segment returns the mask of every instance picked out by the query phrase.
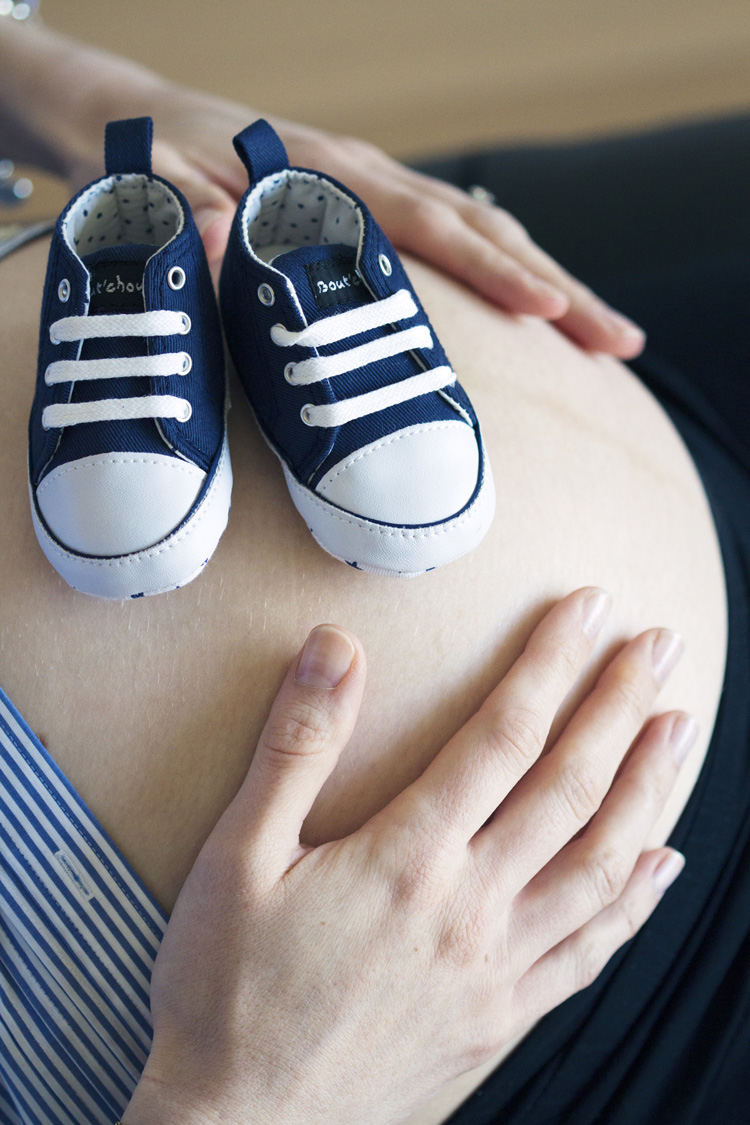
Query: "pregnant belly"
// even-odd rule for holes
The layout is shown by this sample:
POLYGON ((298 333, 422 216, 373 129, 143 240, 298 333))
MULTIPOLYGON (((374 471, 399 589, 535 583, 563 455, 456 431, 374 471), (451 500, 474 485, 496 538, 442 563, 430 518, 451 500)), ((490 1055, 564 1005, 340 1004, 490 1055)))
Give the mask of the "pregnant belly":
MULTIPOLYGON (((655 847, 665 841, 695 785, 713 727, 723 678, 726 638, 725 585, 713 522, 695 467, 663 410, 628 370, 612 360, 583 354, 547 324, 503 315, 417 263, 408 268, 463 383, 478 409, 499 495, 495 521, 484 543, 467 558, 418 579, 400 581, 357 573, 330 559, 317 548, 290 503, 277 464, 262 442, 235 387, 230 436, 236 483, 229 527, 205 575, 182 591, 124 604, 104 604, 68 590, 39 553, 26 511, 25 424, 32 388, 36 308, 27 293, 41 287, 45 249, 37 246, 0 268, 0 334, 7 342, 0 438, 0 536, 0 682, 159 899, 170 908, 201 842, 236 790, 284 670, 312 625, 327 620, 349 626, 363 641, 370 668, 367 693, 356 735, 306 822, 306 838, 315 843, 353 830, 419 774, 452 733, 467 719, 517 656, 533 625, 553 600, 582 585, 599 584, 613 592, 614 606, 589 669, 557 720, 560 726, 620 642, 649 626, 667 626, 683 633, 687 654, 658 700, 658 709, 691 709, 701 725, 701 736, 648 843, 655 847)), ((412 1125, 438 1125, 500 1059, 455 1083, 414 1118, 412 1125)))

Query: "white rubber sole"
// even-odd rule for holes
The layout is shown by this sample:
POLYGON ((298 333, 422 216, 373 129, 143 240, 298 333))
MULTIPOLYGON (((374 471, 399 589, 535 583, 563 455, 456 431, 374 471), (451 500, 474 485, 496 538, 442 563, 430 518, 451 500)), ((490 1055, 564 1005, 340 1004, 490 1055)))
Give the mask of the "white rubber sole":
POLYGON ((495 509, 495 491, 490 465, 485 455, 483 479, 472 503, 453 518, 438 524, 400 527, 374 522, 347 512, 333 505, 297 481, 284 461, 280 458, 291 497, 318 544, 331 555, 357 569, 375 574, 399 577, 414 577, 456 560, 474 549, 481 541, 491 525, 495 509))
POLYGON ((203 570, 212 555, 227 524, 231 501, 232 473, 227 437, 225 433, 220 454, 207 486, 188 519, 161 541, 142 551, 110 558, 84 556, 68 550, 51 535, 39 512, 33 487, 29 481, 32 518, 37 538, 46 558, 71 587, 83 593, 103 598, 119 600, 153 595, 176 589, 188 584, 203 570))

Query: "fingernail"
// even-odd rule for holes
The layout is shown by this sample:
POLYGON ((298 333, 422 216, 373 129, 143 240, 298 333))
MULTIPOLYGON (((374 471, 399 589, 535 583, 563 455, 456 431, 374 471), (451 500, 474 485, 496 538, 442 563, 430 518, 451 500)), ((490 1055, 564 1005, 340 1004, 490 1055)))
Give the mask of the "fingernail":
POLYGON ((653 673, 655 678, 660 685, 664 683, 676 665, 682 655, 684 648, 681 636, 676 632, 662 629, 658 633, 654 642, 652 652, 653 673))
POLYGON ((606 306, 602 313, 602 320, 605 326, 619 336, 636 339, 645 340, 645 331, 628 318, 606 306))
POLYGON ((652 879, 658 891, 664 892, 676 879, 682 871, 685 865, 685 857, 679 852, 673 850, 663 859, 659 862, 652 875, 652 879))
POLYGON ((696 741, 699 728, 693 715, 683 714, 674 722, 670 736, 670 744, 676 761, 678 765, 682 764, 696 741))
POLYGON ((584 602, 582 613, 582 627, 585 634, 592 639, 598 634, 610 610, 612 602, 611 596, 604 590, 595 590, 590 592, 584 602))
POLYGON ((337 686, 351 667, 355 653, 354 645, 348 636, 332 626, 318 626, 310 634, 301 653, 295 678, 298 683, 318 689, 331 690, 337 686))

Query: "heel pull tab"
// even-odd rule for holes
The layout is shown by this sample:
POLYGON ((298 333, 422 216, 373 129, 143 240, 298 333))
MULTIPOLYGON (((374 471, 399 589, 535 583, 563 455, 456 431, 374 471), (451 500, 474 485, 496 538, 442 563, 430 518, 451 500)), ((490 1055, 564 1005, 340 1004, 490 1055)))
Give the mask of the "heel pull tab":
POLYGON ((289 168, 288 155, 281 139, 267 121, 259 119, 247 127, 234 137, 233 142, 236 151, 248 171, 250 183, 255 183, 269 175, 289 168))
POLYGON ((105 165, 107 174, 142 173, 148 175, 152 174, 151 155, 153 132, 153 122, 151 117, 141 117, 108 122, 105 131, 105 165))

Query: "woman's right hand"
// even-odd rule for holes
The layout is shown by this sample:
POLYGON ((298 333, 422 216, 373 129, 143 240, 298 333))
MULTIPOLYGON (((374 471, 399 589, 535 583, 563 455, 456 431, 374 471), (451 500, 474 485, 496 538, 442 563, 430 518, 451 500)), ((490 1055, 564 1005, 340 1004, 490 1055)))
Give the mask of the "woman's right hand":
POLYGON ((681 652, 679 638, 665 630, 650 630, 621 648, 549 750, 542 755, 554 717, 585 666, 608 606, 600 591, 584 588, 559 602, 534 630, 524 652, 475 716, 448 743, 421 776, 353 835, 313 848, 300 844, 302 823, 353 731, 364 684, 364 655, 354 637, 328 625, 314 630, 279 692, 244 784, 205 844, 181 893, 156 962, 152 991, 154 1041, 146 1068, 124 1117, 126 1125, 260 1122, 278 1125, 382 1125, 403 1121, 455 1076, 489 1059, 541 1016, 594 980, 613 953, 641 927, 681 868, 682 858, 668 848, 642 851, 697 730, 684 713, 665 714, 643 725, 664 679, 681 652))

